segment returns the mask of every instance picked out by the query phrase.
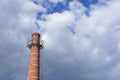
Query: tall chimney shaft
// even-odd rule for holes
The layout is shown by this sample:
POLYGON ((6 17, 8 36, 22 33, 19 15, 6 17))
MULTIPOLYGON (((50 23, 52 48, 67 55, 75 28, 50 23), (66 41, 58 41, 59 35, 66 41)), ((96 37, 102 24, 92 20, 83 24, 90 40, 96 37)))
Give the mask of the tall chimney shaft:
POLYGON ((32 41, 31 39, 32 43, 31 41, 30 54, 30 60, 29 64, 28 75, 27 80, 40 80, 40 73, 39 75, 40 71, 40 34, 38 33, 33 33, 32 36, 32 41))

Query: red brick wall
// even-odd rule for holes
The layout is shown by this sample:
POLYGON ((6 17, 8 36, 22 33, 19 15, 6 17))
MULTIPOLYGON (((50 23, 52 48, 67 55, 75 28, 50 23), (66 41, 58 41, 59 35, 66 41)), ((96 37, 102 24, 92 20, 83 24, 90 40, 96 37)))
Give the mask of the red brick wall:
POLYGON ((40 63, 39 60, 40 62, 39 56, 40 58, 40 49, 38 45, 40 44, 39 40, 40 38, 40 34, 38 33, 33 33, 32 36, 32 45, 30 53, 30 60, 28 72, 28 76, 27 80, 40 80, 40 73, 39 75, 40 67, 40 63))

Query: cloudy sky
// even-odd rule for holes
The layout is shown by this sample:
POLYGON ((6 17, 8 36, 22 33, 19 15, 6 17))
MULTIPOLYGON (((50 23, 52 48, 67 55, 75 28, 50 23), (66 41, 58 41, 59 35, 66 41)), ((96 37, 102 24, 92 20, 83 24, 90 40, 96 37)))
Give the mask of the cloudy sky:
POLYGON ((44 40, 44 49, 41 50, 41 69, 42 77, 41 75, 42 80, 120 80, 120 23, 120 0, 0 0, 0 57, 0 80, 27 80, 27 73, 29 61, 29 50, 26 46, 26 42, 28 37, 34 32, 39 32, 41 35, 41 39, 44 40))

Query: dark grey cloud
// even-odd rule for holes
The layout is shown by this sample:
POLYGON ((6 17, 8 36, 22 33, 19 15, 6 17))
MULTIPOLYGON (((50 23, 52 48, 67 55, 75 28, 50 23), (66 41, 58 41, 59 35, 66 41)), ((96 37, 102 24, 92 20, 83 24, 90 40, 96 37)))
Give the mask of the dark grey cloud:
MULTIPOLYGON (((36 28, 31 26, 35 24, 29 22, 30 20, 28 19, 32 18, 31 16, 37 13, 37 11, 34 11, 34 6, 35 8, 34 4, 33 7, 30 8, 24 9, 24 6, 28 7, 30 3, 31 5, 32 3, 32 2, 25 0, 27 1, 22 0, 24 1, 18 0, 19 1, 14 0, 8 1, 10 0, 5 0, 0 2, 0 19, 1 17, 0 26, 0 36, 1 34, 0 42, 1 46, 0 47, 0 79, 3 80, 26 80, 27 78, 27 73, 29 58, 29 49, 26 48, 26 43, 27 37, 31 34, 33 30, 31 30, 36 28), (32 13, 27 15, 27 16, 28 17, 24 16, 28 12, 27 9, 30 11, 31 10, 33 10, 33 12, 32 13), (25 22, 24 23, 24 24, 21 23, 25 22), (29 3, 26 3, 27 2, 29 3)), ((32 17, 34 18, 34 16, 32 17)), ((32 20, 34 21, 34 19, 32 20)))

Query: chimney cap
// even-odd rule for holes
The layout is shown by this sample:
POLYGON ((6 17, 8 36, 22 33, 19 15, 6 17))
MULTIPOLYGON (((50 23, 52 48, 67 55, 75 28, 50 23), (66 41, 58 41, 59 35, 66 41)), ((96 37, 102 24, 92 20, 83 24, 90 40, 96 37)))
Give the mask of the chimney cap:
POLYGON ((40 33, 36 32, 35 32, 31 35, 33 36, 34 35, 38 35, 40 38, 40 33))

